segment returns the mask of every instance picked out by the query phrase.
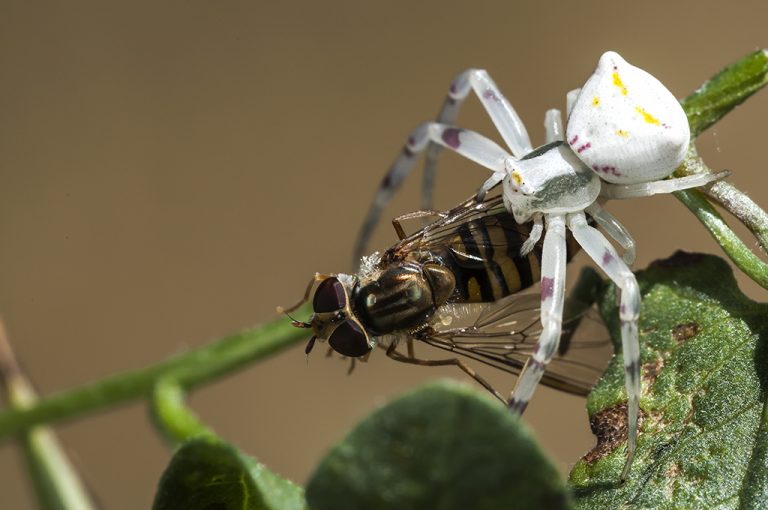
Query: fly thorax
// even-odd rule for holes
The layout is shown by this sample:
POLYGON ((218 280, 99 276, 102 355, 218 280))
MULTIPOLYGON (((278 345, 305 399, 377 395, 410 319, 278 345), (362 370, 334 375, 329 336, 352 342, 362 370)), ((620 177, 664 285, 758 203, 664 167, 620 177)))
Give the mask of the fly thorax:
POLYGON ((411 329, 425 323, 434 312, 436 307, 429 278, 440 279, 431 271, 427 277, 420 264, 401 264, 384 270, 373 280, 361 282, 354 290, 351 298, 355 314, 372 334, 379 335, 390 333, 394 331, 411 329))
POLYGON ((427 263, 422 266, 423 273, 430 286, 432 294, 433 306, 438 307, 448 302, 448 301, 453 294, 456 288, 456 279, 452 271, 442 265, 431 263, 427 263))

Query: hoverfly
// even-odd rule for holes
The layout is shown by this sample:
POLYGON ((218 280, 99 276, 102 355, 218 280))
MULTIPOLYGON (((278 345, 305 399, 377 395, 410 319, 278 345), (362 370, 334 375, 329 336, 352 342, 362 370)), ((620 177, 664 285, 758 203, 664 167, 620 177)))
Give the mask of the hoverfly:
MULTIPOLYGON (((428 359, 416 357, 413 343, 420 342, 514 374, 521 371, 532 352, 540 332, 540 297, 536 294, 517 294, 538 281, 542 247, 536 244, 526 256, 519 255, 533 224, 518 224, 504 206, 502 197, 497 195, 478 203, 473 197, 447 212, 419 211, 395 218, 392 223, 401 240, 384 252, 364 257, 358 274, 314 275, 301 302, 284 311, 288 313, 310 299, 314 312, 308 322, 294 321, 294 326, 313 330, 305 353, 311 352, 316 341, 327 341, 331 349, 344 356, 365 361, 375 347, 384 348, 388 357, 400 362, 428 366, 456 365, 507 405, 504 397, 460 358, 428 359), (436 221, 409 236, 405 234, 400 221, 428 216, 438 217, 436 221), (466 326, 452 325, 463 318, 475 318, 466 326), (407 354, 397 350, 405 342, 407 354)), ((586 395, 605 367, 579 360, 577 354, 609 346, 608 340, 571 342, 572 331, 592 304, 571 301, 558 354, 541 380, 546 385, 578 395, 586 395)), ((568 238, 569 260, 576 250, 573 239, 568 238)))

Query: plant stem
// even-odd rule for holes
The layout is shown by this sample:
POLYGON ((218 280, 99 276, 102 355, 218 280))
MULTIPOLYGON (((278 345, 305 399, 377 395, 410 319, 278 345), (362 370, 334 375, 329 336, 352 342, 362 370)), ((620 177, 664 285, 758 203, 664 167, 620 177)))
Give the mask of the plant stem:
MULTIPOLYGON (((768 252, 768 214, 753 201, 743 192, 727 181, 719 181, 710 185, 700 188, 705 194, 728 211, 750 230, 760 243, 763 250, 768 252)), ((685 176, 697 174, 711 174, 712 170, 706 165, 698 154, 694 144, 691 144, 688 156, 676 172, 675 176, 685 176)))
MULTIPOLYGON (((40 508, 55 510, 91 510, 96 508, 77 470, 70 460, 55 433, 48 426, 37 426, 29 429, 20 435, 19 441, 40 508)), ((18 363, 5 331, 4 325, 0 321, 0 380, 5 391, 9 407, 16 409, 23 409, 36 405, 37 396, 32 383, 23 372, 18 363)))
POLYGON ((673 193, 701 221, 725 252, 738 267, 753 280, 764 288, 768 289, 768 266, 755 255, 728 226, 724 220, 701 192, 697 190, 686 190, 673 193))
POLYGON ((153 421, 167 439, 174 445, 181 443, 191 438, 201 436, 216 437, 215 433, 198 419, 194 412, 186 404, 184 391, 176 381, 162 378, 155 386, 151 400, 153 421))
MULTIPOLYGON (((289 321, 282 317, 267 324, 226 337, 197 349, 180 354, 153 366, 117 375, 76 388, 60 392, 44 398, 26 409, 8 410, 0 414, 0 439, 20 433, 34 425, 58 421, 139 398, 149 397, 155 386, 162 379, 176 381, 182 389, 190 389, 234 371, 253 361, 259 360, 302 341, 307 337, 307 331, 292 327, 289 321)), ((300 309, 297 314, 308 314, 307 309, 300 309)))

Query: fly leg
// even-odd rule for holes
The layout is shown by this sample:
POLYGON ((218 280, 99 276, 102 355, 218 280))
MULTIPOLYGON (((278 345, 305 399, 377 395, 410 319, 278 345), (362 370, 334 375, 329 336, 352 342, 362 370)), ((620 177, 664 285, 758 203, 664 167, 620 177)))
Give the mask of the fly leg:
POLYGON ((471 377, 502 402, 506 404, 506 399, 488 382, 478 374, 469 366, 461 360, 456 358, 442 359, 425 359, 419 358, 409 355, 407 356, 397 352, 395 342, 388 347, 386 352, 387 356, 396 361, 411 364, 423 366, 456 366, 471 377))
POLYGON ((330 276, 319 273, 316 273, 307 286, 305 293, 303 297, 299 302, 292 306, 288 308, 284 308, 280 306, 276 307, 276 312, 279 314, 286 314, 290 313, 294 311, 300 307, 309 300, 309 296, 313 287, 316 282, 323 280, 330 276))
POLYGON ((442 218, 446 216, 445 213, 433 210, 420 210, 414 212, 408 213, 398 216, 392 220, 393 227, 398 235, 399 240, 404 240, 407 236, 403 228, 401 222, 412 219, 434 217, 442 218))

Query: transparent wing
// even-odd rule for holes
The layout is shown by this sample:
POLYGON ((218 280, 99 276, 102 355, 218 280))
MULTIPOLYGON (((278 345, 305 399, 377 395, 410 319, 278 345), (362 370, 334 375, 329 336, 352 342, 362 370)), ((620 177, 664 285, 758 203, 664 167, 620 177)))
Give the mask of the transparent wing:
MULTIPOLYGON (((541 331, 540 318, 540 296, 536 294, 516 294, 492 304, 482 312, 471 326, 441 330, 433 329, 419 336, 419 340, 437 348, 460 354, 465 357, 513 374, 519 373, 532 353, 541 331)), ((547 386, 578 395, 587 395, 610 361, 613 352, 608 333, 594 309, 587 305, 568 299, 563 322, 563 330, 558 353, 548 366, 541 382, 547 386)))
MULTIPOLYGON (((439 253, 445 250, 449 250, 468 262, 477 257, 476 253, 485 253, 487 248, 519 249, 528 237, 530 226, 526 224, 520 225, 506 209, 501 195, 497 193, 479 203, 472 197, 446 213, 437 220, 405 238, 388 250, 382 260, 388 262, 421 253, 439 253), (521 246, 510 247, 510 241, 521 246)), ((482 262, 482 258, 478 258, 477 263, 482 262)))

